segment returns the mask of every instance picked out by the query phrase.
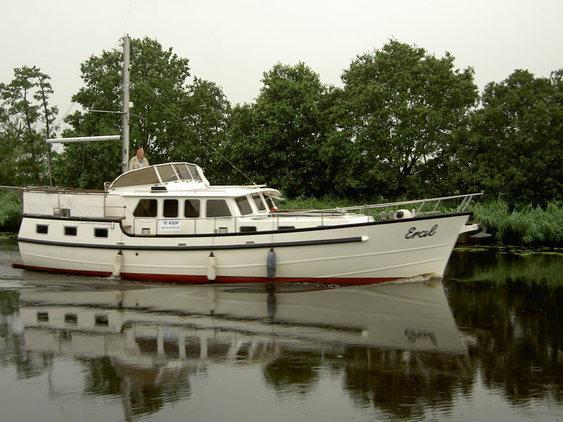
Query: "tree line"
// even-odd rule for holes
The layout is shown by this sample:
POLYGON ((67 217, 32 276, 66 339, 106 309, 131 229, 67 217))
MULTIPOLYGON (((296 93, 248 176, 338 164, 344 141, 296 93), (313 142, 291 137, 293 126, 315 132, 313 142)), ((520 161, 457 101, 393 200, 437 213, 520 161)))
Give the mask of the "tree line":
MULTIPOLYGON (((212 183, 266 183, 283 191, 287 197, 341 197, 364 201, 435 196, 484 190, 513 204, 540 204, 561 199, 562 177, 563 68, 553 71, 549 77, 537 77, 526 70, 516 70, 503 81, 488 83, 481 94, 475 84, 473 68, 457 69, 451 54, 438 57, 419 47, 391 40, 380 49, 357 56, 343 72, 341 88, 322 83, 318 74, 304 63, 289 65, 278 63, 263 74, 261 90, 253 102, 232 105, 217 84, 191 75, 188 60, 161 46, 156 40, 147 38, 131 40, 131 143, 144 145, 151 163, 186 160, 201 165, 212 183)), ((81 136, 120 133, 120 114, 91 112, 87 110, 121 110, 121 50, 115 49, 90 57, 80 66, 83 85, 71 99, 82 108, 63 118, 68 127, 62 131, 53 125, 59 111, 49 102, 53 93, 49 77, 36 67, 18 67, 11 82, 0 84, 0 140, 4 148, 0 161, 0 185, 54 184, 68 187, 101 188, 104 182, 113 180, 120 172, 120 147, 118 143, 68 144, 61 153, 52 152, 43 139, 52 135, 81 136)))

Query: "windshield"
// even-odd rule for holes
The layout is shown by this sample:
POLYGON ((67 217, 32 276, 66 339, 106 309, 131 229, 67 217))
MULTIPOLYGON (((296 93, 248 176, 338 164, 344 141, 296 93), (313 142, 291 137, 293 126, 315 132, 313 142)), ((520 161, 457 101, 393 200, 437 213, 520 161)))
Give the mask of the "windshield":
POLYGON ((203 181, 196 165, 187 163, 169 163, 152 166, 130 171, 123 174, 114 180, 110 187, 111 188, 142 185, 163 183, 180 180, 183 181, 203 181))

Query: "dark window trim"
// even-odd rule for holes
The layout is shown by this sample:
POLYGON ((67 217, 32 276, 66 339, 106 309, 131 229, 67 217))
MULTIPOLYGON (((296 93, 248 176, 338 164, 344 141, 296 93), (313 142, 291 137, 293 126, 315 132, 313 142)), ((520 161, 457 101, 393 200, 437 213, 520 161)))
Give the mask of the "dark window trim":
POLYGON ((140 198, 136 205, 135 204, 135 208, 133 211, 133 216, 137 218, 157 218, 158 214, 158 200, 153 198, 140 198), (154 215, 147 215, 149 216, 141 215, 136 215, 137 210, 142 201, 153 201, 156 205, 154 215))
POLYGON ((109 232, 108 228, 96 228, 98 227, 94 228, 94 237, 101 238, 108 238, 109 236, 109 232), (105 235, 103 234, 101 233, 105 233, 105 235))
POLYGON ((200 218, 201 214, 201 199, 199 198, 184 198, 184 214, 183 212, 184 218, 192 219, 199 218, 200 218), (191 217, 186 215, 186 208, 187 210, 186 203, 188 201, 192 202, 193 201, 197 201, 198 204, 197 209, 194 207, 193 207, 196 212, 197 210, 197 216, 195 217, 191 217))
POLYGON ((216 199, 212 198, 210 199, 206 199, 205 210, 205 214, 206 218, 226 218, 233 217, 233 215, 228 202, 226 199, 220 198, 216 199), (208 204, 213 201, 218 202, 223 201, 229 213, 228 215, 210 216, 208 210, 209 212, 208 204))
POLYGON ((171 198, 173 199, 165 199, 163 200, 162 211, 162 217, 165 218, 179 218, 179 200, 175 198, 171 198), (175 201, 176 203, 176 215, 172 216, 168 215, 165 215, 166 206, 166 202, 169 201, 175 201))

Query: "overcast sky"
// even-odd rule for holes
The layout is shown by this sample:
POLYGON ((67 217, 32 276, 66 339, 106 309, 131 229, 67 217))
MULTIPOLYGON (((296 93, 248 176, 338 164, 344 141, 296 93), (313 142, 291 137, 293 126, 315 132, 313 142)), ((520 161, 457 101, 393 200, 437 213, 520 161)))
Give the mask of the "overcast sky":
POLYGON ((416 45, 440 56, 447 50, 454 55, 458 67, 474 66, 477 83, 481 89, 487 82, 504 80, 515 68, 525 68, 540 76, 548 76, 551 71, 563 67, 563 0, 385 0, 211 0, 203 1, 93 0, 89 1, 67 0, 0 0, 0 82, 10 82, 15 67, 36 65, 51 76, 55 92, 54 101, 62 115, 69 108, 71 97, 81 85, 79 66, 87 57, 118 46, 119 39, 126 31, 133 37, 155 37, 165 48, 171 47, 180 55, 189 59, 192 74, 219 84, 231 102, 250 102, 258 95, 262 73, 278 62, 293 64, 303 61, 319 73, 323 82, 339 85, 341 73, 356 55, 382 47, 390 37, 416 45))

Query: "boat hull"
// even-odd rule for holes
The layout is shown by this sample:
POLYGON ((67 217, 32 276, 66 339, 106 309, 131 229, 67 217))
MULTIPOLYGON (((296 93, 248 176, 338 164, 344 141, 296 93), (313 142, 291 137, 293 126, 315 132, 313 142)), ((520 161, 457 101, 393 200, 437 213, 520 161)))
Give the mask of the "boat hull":
POLYGON ((260 233, 201 236, 172 236, 144 237, 126 235, 117 222, 89 221, 50 218, 24 217, 18 238, 22 263, 15 266, 27 269, 105 277, 114 274, 124 279, 169 282, 205 283, 210 281, 220 283, 265 282, 312 282, 334 284, 358 284, 382 282, 424 275, 442 276, 459 233, 469 218, 469 213, 462 213, 383 222, 260 233), (59 236, 69 224, 77 227, 78 236, 71 238, 59 236), (108 228, 108 238, 93 238, 93 228, 108 228), (49 224, 48 235, 36 234, 37 224, 49 224), (268 269, 268 253, 275 252, 275 264, 268 269))

